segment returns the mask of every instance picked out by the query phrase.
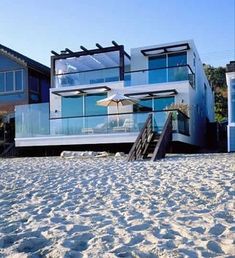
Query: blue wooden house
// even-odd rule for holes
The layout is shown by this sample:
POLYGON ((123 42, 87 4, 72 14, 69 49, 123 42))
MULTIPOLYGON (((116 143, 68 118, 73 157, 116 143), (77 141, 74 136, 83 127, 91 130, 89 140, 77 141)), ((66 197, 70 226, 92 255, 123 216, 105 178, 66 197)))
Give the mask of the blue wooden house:
MULTIPOLYGON (((6 114, 9 121, 7 121, 9 125, 11 120, 13 119, 11 128, 13 127, 14 121, 14 110, 16 105, 49 102, 50 75, 50 68, 23 55, 11 49, 0 44, 0 116, 4 115, 6 118, 6 114)), ((0 134, 4 132, 3 126, 3 122, 0 121, 0 134)))

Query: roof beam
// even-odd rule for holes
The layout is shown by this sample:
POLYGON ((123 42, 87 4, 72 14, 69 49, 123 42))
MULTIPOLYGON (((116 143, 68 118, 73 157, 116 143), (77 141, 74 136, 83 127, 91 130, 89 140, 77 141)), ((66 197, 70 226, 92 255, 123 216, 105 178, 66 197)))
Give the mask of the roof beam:
POLYGON ((65 48, 65 51, 69 53, 69 54, 73 54, 74 52, 67 48, 65 48))
POLYGON ((96 43, 96 45, 99 49, 103 49, 103 47, 98 43, 96 43))
POLYGON ((60 55, 56 52, 52 50, 51 53, 56 56, 58 56, 60 55))

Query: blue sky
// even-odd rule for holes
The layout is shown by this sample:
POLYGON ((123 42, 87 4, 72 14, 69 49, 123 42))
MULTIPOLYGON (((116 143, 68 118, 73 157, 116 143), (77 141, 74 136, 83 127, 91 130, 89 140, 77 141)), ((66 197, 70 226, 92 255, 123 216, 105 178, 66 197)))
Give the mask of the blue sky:
POLYGON ((124 45, 128 53, 130 48, 190 39, 194 40, 203 62, 216 66, 224 65, 235 58, 235 0, 68 0, 42 0, 38 1, 28 0, 1 0, 0 17, 0 43, 49 66, 51 50, 59 51, 67 47, 74 51, 79 51, 80 44, 90 49, 95 47, 97 42, 104 46, 109 46, 112 40, 124 45))

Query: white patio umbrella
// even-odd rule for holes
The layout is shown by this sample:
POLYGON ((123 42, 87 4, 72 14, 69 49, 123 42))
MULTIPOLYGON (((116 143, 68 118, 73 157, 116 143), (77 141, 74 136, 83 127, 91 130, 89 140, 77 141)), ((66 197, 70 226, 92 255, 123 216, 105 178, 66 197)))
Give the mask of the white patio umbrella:
POLYGON ((104 106, 116 106, 117 108, 117 124, 119 127, 119 106, 132 105, 137 103, 139 101, 131 98, 119 93, 116 93, 104 99, 97 101, 97 105, 104 106))

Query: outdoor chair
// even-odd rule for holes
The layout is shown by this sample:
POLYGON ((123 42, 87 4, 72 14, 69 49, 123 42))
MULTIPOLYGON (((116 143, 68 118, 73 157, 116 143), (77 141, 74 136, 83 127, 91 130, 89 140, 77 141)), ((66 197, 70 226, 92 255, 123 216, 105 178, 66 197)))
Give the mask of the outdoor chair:
POLYGON ((132 119, 126 118, 128 119, 125 119, 123 124, 124 125, 120 126, 113 127, 113 131, 116 132, 128 132, 132 131, 132 130, 134 127, 134 121, 132 119))

